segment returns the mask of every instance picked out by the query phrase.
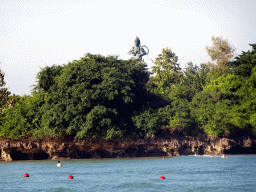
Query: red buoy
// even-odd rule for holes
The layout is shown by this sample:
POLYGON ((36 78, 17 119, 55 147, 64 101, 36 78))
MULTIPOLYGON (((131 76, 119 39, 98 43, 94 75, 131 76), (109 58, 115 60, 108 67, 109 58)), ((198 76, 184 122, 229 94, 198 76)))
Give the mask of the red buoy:
POLYGON ((30 174, 26 173, 25 172, 24 177, 29 177, 29 175, 30 174))
POLYGON ((160 176, 160 179, 165 179, 165 177, 164 176, 160 176))
POLYGON ((69 174, 68 179, 73 179, 73 177, 74 176, 70 175, 69 174))

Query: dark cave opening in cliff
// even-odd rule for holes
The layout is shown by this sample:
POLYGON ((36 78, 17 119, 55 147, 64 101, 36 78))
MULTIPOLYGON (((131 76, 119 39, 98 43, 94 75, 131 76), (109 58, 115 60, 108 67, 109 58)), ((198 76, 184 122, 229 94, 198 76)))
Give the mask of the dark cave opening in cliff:
POLYGON ((198 149, 198 155, 204 155, 205 147, 200 146, 198 149))
POLYGON ((224 153, 227 154, 256 154, 256 146, 254 145, 251 147, 247 147, 235 146, 230 149, 226 150, 224 150, 224 153))
POLYGON ((49 155, 48 154, 44 152, 32 153, 30 154, 21 152, 21 151, 14 149, 13 148, 10 154, 10 155, 13 161, 14 160, 42 160, 49 159, 49 155))
POLYGON ((49 155, 48 154, 44 152, 39 152, 41 153, 35 153, 33 156, 33 160, 42 160, 49 159, 49 155))
POLYGON ((29 157, 27 153, 23 153, 19 151, 15 150, 17 149, 12 149, 11 153, 10 154, 10 155, 13 161, 14 160, 29 160, 29 157))

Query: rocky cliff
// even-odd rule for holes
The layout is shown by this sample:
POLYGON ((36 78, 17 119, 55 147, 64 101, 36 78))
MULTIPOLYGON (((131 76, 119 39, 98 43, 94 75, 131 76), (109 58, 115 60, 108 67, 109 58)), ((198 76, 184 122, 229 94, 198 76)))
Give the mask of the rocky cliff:
POLYGON ((0 139, 1 161, 24 160, 35 160, 50 159, 54 160, 69 159, 111 158, 134 157, 174 156, 199 154, 200 155, 206 154, 207 155, 216 155, 224 153, 227 154, 256 154, 256 140, 255 136, 246 134, 238 135, 228 138, 213 138, 203 134, 200 134, 196 136, 173 136, 170 138, 127 140, 124 141, 120 140, 110 140, 96 139, 92 140, 88 139, 67 141, 63 142, 40 140, 18 140, 0 139))

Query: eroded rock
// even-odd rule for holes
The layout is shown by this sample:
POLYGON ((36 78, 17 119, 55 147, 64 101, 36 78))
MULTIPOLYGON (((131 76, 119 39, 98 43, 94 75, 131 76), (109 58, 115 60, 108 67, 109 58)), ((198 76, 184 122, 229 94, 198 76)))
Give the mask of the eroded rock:
POLYGON ((24 160, 33 160, 50 159, 54 160, 71 159, 69 158, 78 159, 105 158, 137 157, 175 156, 196 154, 201 155, 205 154, 208 155, 216 155, 224 153, 231 154, 239 154, 243 153, 256 154, 256 138, 253 136, 240 137, 236 136, 232 138, 213 138, 200 134, 196 137, 182 136, 174 136, 170 138, 160 139, 131 140, 127 141, 113 140, 102 140, 98 139, 92 140, 78 140, 70 142, 56 142, 42 141, 20 140, 1 140, 0 146, 1 152, 1 161, 24 160))

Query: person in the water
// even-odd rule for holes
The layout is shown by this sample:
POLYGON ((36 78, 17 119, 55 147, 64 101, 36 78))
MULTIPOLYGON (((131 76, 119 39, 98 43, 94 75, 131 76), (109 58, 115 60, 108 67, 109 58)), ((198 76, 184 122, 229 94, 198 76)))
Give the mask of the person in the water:
POLYGON ((60 167, 63 165, 59 162, 61 161, 58 161, 57 166, 60 167))

